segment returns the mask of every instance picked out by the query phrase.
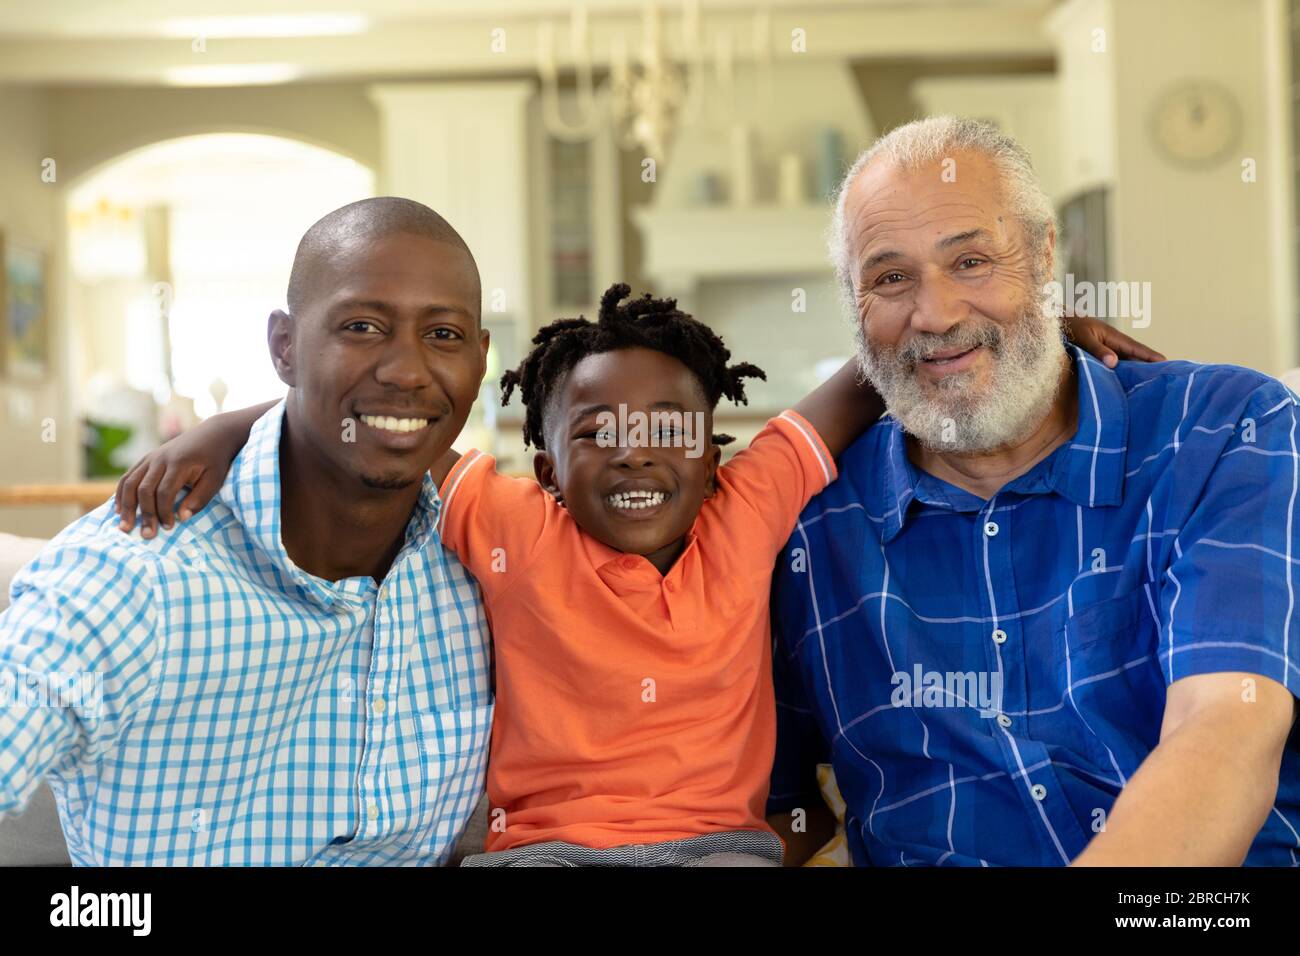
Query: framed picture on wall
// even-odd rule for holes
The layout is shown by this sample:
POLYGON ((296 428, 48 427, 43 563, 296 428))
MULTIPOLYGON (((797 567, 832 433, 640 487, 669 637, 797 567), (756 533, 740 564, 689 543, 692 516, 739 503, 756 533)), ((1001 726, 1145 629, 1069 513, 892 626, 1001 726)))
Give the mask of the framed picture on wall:
POLYGON ((16 240, 6 235, 0 235, 0 347, 0 368, 7 376, 36 378, 44 375, 47 371, 49 342, 48 321, 47 256, 37 245, 16 240))

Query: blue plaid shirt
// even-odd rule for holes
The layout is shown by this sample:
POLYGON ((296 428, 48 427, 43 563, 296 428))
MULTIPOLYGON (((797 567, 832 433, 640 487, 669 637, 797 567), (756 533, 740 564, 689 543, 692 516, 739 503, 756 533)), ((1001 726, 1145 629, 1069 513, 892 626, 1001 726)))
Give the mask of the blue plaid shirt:
POLYGON ((150 541, 118 531, 110 502, 71 525, 13 580, 12 605, 0 619, 0 813, 20 812, 40 779, 47 779, 56 796, 71 859, 81 865, 280 865, 439 864, 447 859, 483 791, 492 709, 488 631, 476 584, 454 557, 442 550, 435 529, 440 500, 428 475, 401 549, 382 585, 367 576, 327 582, 294 566, 281 543, 279 446, 283 403, 259 419, 217 497, 201 513, 150 541))
MULTIPOLYGON (((1072 860, 1101 828, 1119 792, 1158 742, 1168 684, 1191 675, 1232 670, 1264 675, 1300 692, 1300 653, 1294 572, 1300 553, 1296 398, 1277 381, 1246 369, 1185 363, 1121 363, 1115 371, 1072 349, 1079 397, 1079 428, 1072 440, 986 501, 919 470, 908 460, 899 423, 886 417, 844 453, 839 479, 807 506, 780 562, 774 587, 778 747, 769 812, 785 811, 818 799, 814 765, 830 761, 847 808, 844 828, 857 865, 1060 865, 1072 860)), ((1300 840, 1300 758, 1293 735, 1283 760, 1277 800, 1246 859, 1249 864, 1296 865, 1300 840)))

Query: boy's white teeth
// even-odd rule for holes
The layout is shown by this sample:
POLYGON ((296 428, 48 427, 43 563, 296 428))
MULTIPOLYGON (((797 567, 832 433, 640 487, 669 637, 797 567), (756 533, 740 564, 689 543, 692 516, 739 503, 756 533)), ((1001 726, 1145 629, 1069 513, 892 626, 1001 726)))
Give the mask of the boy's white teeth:
POLYGON ((654 492, 636 491, 638 492, 619 493, 608 495, 605 500, 613 507, 630 510, 640 510, 662 504, 668 496, 661 492, 654 492))
POLYGON ((421 418, 397 418, 390 416, 381 416, 361 415, 361 419, 364 424, 377 429, 398 432, 410 432, 418 430, 428 425, 430 420, 421 418))

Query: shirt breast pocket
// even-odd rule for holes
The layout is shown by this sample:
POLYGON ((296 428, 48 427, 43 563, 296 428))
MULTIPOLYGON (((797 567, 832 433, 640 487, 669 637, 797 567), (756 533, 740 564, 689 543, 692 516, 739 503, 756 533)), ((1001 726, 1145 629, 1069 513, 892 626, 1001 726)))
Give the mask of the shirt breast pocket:
POLYGON ((494 710, 494 703, 484 705, 419 712, 415 715, 415 727, 424 786, 425 818, 445 823, 452 817, 472 812, 483 790, 494 710))
POLYGON ((1057 727, 1060 742, 1087 758, 1095 773, 1111 781, 1115 787, 1123 786, 1119 775, 1131 775, 1157 741, 1164 702, 1157 649, 1159 628, 1151 611, 1144 588, 1078 609, 1056 635, 1056 678, 1066 713, 1076 712, 1079 720, 1057 727))
POLYGON ((467 753, 485 746, 490 733, 494 704, 428 711, 417 713, 417 730, 422 752, 437 756, 448 756, 467 753))
POLYGON ((1140 589, 1078 609, 1066 622, 1056 644, 1070 664, 1073 680, 1096 676, 1105 670, 1137 660, 1150 651, 1155 623, 1148 606, 1146 592, 1140 589))

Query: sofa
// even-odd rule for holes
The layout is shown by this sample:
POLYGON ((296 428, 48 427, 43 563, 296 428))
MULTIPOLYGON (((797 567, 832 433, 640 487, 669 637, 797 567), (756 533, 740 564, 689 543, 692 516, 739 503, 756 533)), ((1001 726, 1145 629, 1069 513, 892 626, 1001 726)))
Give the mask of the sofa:
MULTIPOLYGON (((42 784, 36 790, 23 814, 16 817, 0 818, 0 866, 69 866, 70 862, 53 794, 47 785, 42 784)), ((15 573, 43 547, 44 541, 0 533, 0 613, 8 606, 10 583, 15 573)), ((481 852, 487 834, 487 800, 483 797, 456 849, 452 861, 453 866, 466 854, 481 852)))
MULTIPOLYGON (((57 866, 70 864, 53 795, 48 786, 41 784, 21 816, 0 818, 0 866, 57 866)), ((0 612, 8 606, 10 584, 14 574, 38 552, 45 542, 38 539, 22 538, 0 532, 0 612)))

